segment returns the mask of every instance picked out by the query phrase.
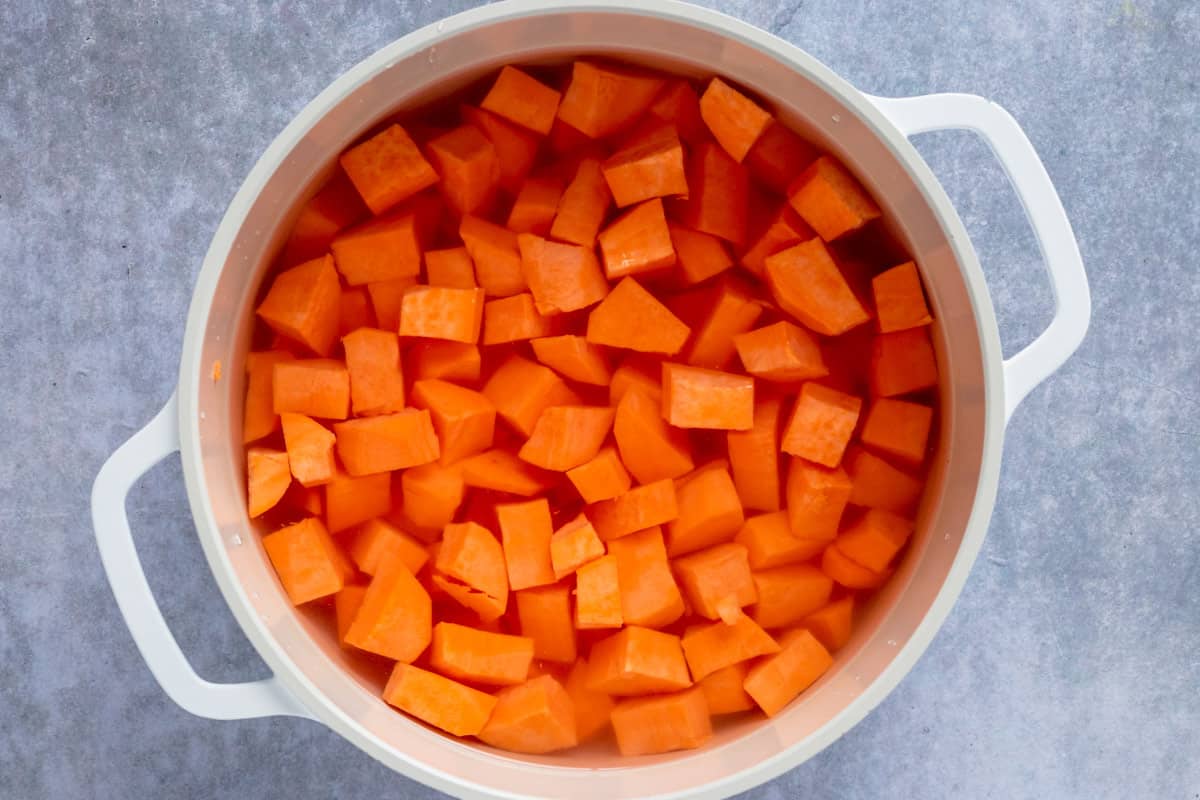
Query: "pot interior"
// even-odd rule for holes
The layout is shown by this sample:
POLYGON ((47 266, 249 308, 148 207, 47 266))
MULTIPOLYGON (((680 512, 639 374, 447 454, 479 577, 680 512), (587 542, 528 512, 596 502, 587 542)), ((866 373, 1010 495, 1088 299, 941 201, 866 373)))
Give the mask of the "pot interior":
MULTIPOLYGON (((398 42, 358 67, 319 97, 283 135, 247 182, 258 187, 230 208, 241 217, 228 240, 213 245, 220 271, 206 315, 193 319, 200 342, 184 369, 193 371, 200 419, 184 421, 184 464, 207 495, 205 507, 193 509, 215 570, 232 572, 221 588, 267 661, 286 667, 320 704, 319 716, 391 766, 445 786, 467 784, 488 792, 606 798, 687 792, 783 755, 793 764, 821 748, 838 732, 838 720, 893 662, 930 611, 963 542, 980 483, 985 437, 985 381, 979 315, 964 270, 928 193, 862 108, 854 90, 794 49, 717 15, 663 6, 661 11, 569 10, 461 15, 430 32, 398 42), (939 437, 917 531, 892 580, 859 610, 852 640, 836 657, 834 668, 781 714, 768 722, 757 718, 719 724, 712 743, 702 750, 633 759, 621 758, 608 743, 558 757, 522 757, 446 738, 385 705, 378 695, 387 671, 369 657, 350 654, 333 639, 328 609, 290 606, 245 513, 242 443, 243 364, 261 284, 303 201, 321 185, 341 151, 388 116, 432 102, 506 63, 555 63, 586 54, 609 56, 694 77, 719 73, 757 93, 788 125, 843 159, 883 207, 892 234, 916 257, 936 320, 933 332, 942 377, 939 437), (220 359, 227 379, 213 382, 207 372, 220 359)), ((849 715, 850 724, 881 697, 878 692, 849 715)))

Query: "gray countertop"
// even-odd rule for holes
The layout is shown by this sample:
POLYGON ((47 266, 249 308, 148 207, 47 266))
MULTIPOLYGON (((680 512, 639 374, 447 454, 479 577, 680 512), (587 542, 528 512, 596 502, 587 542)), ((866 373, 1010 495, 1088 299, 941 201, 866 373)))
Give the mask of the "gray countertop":
MULTIPOLYGON (((1079 353, 1019 408, 1009 428, 999 496, 989 536, 958 604, 923 659, 876 711, 824 753, 747 797, 1157 797, 1200 798, 1200 275, 1200 5, 1186 1, 903 2, 731 0, 710 4, 803 46, 863 90, 890 96, 960 90, 989 97, 1012 111, 1035 143, 1074 223, 1095 295, 1092 327, 1079 353)), ((0 797, 433 797, 435 793, 397 776, 318 724, 291 719, 222 723, 191 717, 165 697, 138 656, 100 569, 87 506, 91 481, 107 455, 152 416, 172 390, 191 285, 219 217, 257 156, 301 107, 337 75, 385 43, 471 2, 100 2, 81 4, 11 0, 0 4, 0 404, 5 421, 0 490, 0 797)), ((220 682, 267 674, 220 598, 192 530, 177 459, 171 459, 136 486, 129 507, 145 569, 178 640, 202 676, 220 682)), ((960 210, 984 263, 1008 354, 1030 341, 1046 325, 1053 307, 1028 224, 986 146, 966 133, 939 133, 916 141, 960 210)))

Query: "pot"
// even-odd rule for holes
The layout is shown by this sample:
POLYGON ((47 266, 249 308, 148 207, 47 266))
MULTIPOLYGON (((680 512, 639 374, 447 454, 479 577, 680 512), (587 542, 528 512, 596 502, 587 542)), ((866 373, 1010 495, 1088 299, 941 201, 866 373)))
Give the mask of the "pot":
POLYGON ((954 93, 892 100, 864 95, 805 52, 773 36, 716 12, 665 0, 643 0, 637 4, 573 0, 513 0, 465 12, 405 36, 355 66, 304 108, 263 154, 232 201, 204 258, 187 319, 178 388, 158 415, 111 456, 96 478, 92 498, 95 530, 110 584, 140 652, 169 697, 194 714, 221 720, 286 714, 318 720, 399 773, 461 797, 688 798, 725 796, 750 788, 806 761, 861 719, 906 675, 946 617, 980 549, 996 496, 1004 428, 1017 403, 1076 350, 1088 326, 1090 303, 1086 278, 1070 224, 1044 168, 1025 134, 1003 109, 978 97, 954 93), (942 377, 939 440, 915 536, 894 577, 863 609, 852 639, 823 678, 776 718, 722 725, 704 750, 623 759, 603 748, 556 757, 522 757, 444 737, 390 708, 379 697, 377 680, 338 645, 325 626, 288 602, 246 513, 241 436, 242 370, 260 285, 303 200, 316 190, 343 149, 379 120, 400 108, 415 106, 460 87, 506 62, 558 62, 579 54, 602 54, 690 75, 721 74, 767 98, 784 121, 841 158, 873 193, 892 228, 918 262, 936 321, 932 332, 942 377), (213 684, 197 676, 181 653, 149 589, 133 545, 124 506, 126 494, 142 473, 178 449, 191 510, 212 573, 232 612, 275 676, 244 684, 213 684), (983 136, 1008 174, 1040 244, 1057 305, 1052 323, 1034 342, 1007 361, 1002 356, 993 308, 975 252, 947 195, 906 137, 922 131, 964 129, 983 136), (214 381, 213 364, 220 361, 226 377, 214 381))

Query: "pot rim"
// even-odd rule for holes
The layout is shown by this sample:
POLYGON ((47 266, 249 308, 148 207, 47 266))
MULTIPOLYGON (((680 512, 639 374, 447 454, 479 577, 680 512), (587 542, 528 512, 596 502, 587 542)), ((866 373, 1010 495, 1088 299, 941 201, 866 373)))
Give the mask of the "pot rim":
POLYGON ((212 239, 195 284, 183 341, 178 389, 181 460, 189 503, 206 559, 223 596, 248 639, 273 672, 315 718, 391 768, 411 778, 458 796, 514 796, 434 769, 387 745, 335 705, 301 671, 259 618, 243 586, 234 577, 233 568, 219 535, 201 463, 199 386, 207 372, 203 364, 204 335, 218 281, 244 218, 264 185, 310 128, 351 92, 396 61, 464 31, 522 17, 584 12, 630 14, 661 18, 718 33, 762 51, 803 74, 859 116, 908 171, 945 232, 961 270, 974 314, 982 354, 985 420, 976 495, 962 541, 942 585, 915 631, 880 675, 821 728, 797 744, 746 769, 702 787, 657 797, 722 797, 756 786, 807 760, 844 734, 889 694, 925 651, 958 597, 981 547, 996 498, 1005 419, 1002 351, 993 308, 979 261, 959 216, 938 180, 907 138, 861 92, 801 48, 747 23, 711 10, 671 0, 642 0, 633 9, 616 0, 510 0, 469 10, 413 31, 385 46, 343 73, 302 109, 264 151, 233 198, 212 239))

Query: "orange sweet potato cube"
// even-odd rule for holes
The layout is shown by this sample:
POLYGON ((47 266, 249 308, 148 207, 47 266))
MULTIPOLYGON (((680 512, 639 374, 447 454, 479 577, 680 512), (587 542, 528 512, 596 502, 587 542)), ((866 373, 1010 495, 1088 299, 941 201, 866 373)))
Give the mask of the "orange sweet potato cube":
POLYGON ((575 174, 564 190, 558 203, 550 230, 551 238, 588 247, 593 246, 611 200, 611 194, 603 176, 600 161, 594 158, 585 158, 580 161, 575 174))
POLYGON ((593 645, 589 660, 589 687, 608 694, 621 696, 673 691, 688 687, 691 683, 679 636, 634 625, 630 625, 593 645))
POLYGON ((616 132, 633 122, 650 106, 665 82, 659 75, 636 68, 578 59, 573 63, 571 79, 558 107, 557 118, 591 138, 601 138, 616 132))
POLYGON ((299 483, 306 488, 323 484, 332 480, 336 472, 336 463, 334 452, 336 437, 329 429, 305 415, 286 412, 280 415, 290 471, 299 483))
POLYGON ((820 155, 820 151, 812 144, 777 120, 771 123, 755 142, 747 154, 745 162, 753 177, 779 194, 786 195, 787 188, 798 175, 820 155))
POLYGON ((869 315, 854 293, 821 239, 813 239, 795 245, 765 258, 764 262, 767 281, 773 295, 779 306, 813 331, 830 336, 837 336, 869 320, 869 315))
POLYGON ((500 162, 492 142, 474 125, 464 124, 429 141, 426 149, 433 164, 441 179, 441 190, 451 208, 460 215, 482 213, 489 211, 500 183, 500 162))
POLYGON ((350 384, 348 371, 342 362, 334 359, 305 359, 301 360, 282 360, 275 363, 272 383, 274 411, 278 414, 288 412, 329 419, 344 419, 349 415, 350 397, 350 384))
POLYGON ((625 348, 641 352, 672 354, 678 353, 687 340, 690 330, 680 319, 631 277, 626 277, 589 313, 586 331, 586 340, 594 344, 625 348))
POLYGON ((742 661, 716 670, 698 681, 698 685, 704 694, 710 714, 714 716, 740 712, 755 708, 754 700, 745 692, 743 685, 750 661, 742 661))
POLYGON ((828 543, 828 539, 808 539, 793 535, 786 511, 778 511, 748 518, 736 535, 735 540, 747 548, 750 566, 754 569, 764 569, 804 561, 820 554, 828 543))
POLYGON ((846 455, 846 471, 854 484, 850 496, 850 502, 856 505, 882 509, 905 515, 915 509, 921 496, 924 484, 922 480, 896 467, 874 454, 858 448, 851 448, 846 455))
POLYGON ((782 448, 785 452, 831 468, 838 466, 856 426, 862 403, 861 399, 819 384, 807 382, 802 387, 783 437, 782 448))
POLYGON ((404 200, 437 182, 438 176, 407 132, 399 125, 394 124, 371 138, 347 150, 340 158, 341 165, 370 210, 378 216, 404 200))
POLYGON ((885 271, 872 279, 872 287, 880 332, 885 333, 927 325, 933 322, 925 300, 919 275, 914 261, 908 261, 885 271))
MULTIPOLYGON (((667 425, 661 412, 661 400, 655 398, 639 383, 624 391, 617 403, 613 426, 613 433, 622 463, 639 483, 648 484, 666 478, 675 478, 690 472, 694 466, 690 444, 685 432, 667 425)), ((618 375, 614 375, 612 391, 617 392, 618 375)))
POLYGON ((416 276, 420 273, 421 257, 421 246, 418 238, 416 216, 412 211, 405 211, 373 220, 339 234, 331 244, 332 254, 338 270, 349 285, 356 286, 378 281, 416 276))
POLYGON ((398 336, 394 331, 382 330, 371 328, 360 328, 345 335, 342 340, 349 377, 352 409, 355 416, 366 416, 396 412, 402 410, 405 404, 404 381, 398 336))
POLYGON ((614 556, 604 555, 579 567, 576 573, 575 627, 580 630, 622 627, 623 621, 617 561, 614 556))
POLYGON ((658 408, 661 404, 662 391, 661 380, 661 362, 653 355, 632 354, 623 359, 613 374, 609 383, 609 404, 617 407, 630 389, 636 388, 658 408))
POLYGON ((443 465, 452 464, 466 457, 486 450, 493 445, 496 409, 488 398, 480 392, 440 379, 423 379, 413 383, 412 400, 414 407, 429 410, 440 444, 440 460, 443 465))
POLYGON ((740 615, 731 624, 720 621, 709 624, 689 626, 682 639, 682 646, 694 680, 701 681, 717 671, 754 658, 779 652, 780 648, 773 638, 748 616, 740 615))
POLYGON ((838 549, 849 558, 863 566, 876 572, 884 571, 912 534, 914 525, 911 520, 881 509, 869 509, 843 531, 837 539, 838 549))
POLYGON ((753 376, 772 381, 789 382, 823 377, 829 374, 820 346, 815 337, 803 329, 785 320, 764 327, 742 333, 734 337, 733 341, 745 370, 753 376))
POLYGON ((684 601, 671 571, 661 529, 656 525, 607 542, 608 552, 616 558, 622 603, 622 618, 627 625, 639 625, 652 628, 666 626, 678 620, 685 611, 684 601))
POLYGON ((508 229, 518 234, 528 233, 543 237, 549 234, 565 189, 564 180, 552 175, 532 175, 525 179, 514 201, 506 223, 508 229))
POLYGON ((853 482, 844 468, 830 469, 794 457, 790 463, 785 490, 790 526, 793 534, 803 539, 831 541, 836 535, 842 515, 851 497, 853 482))
POLYGON ((291 353, 279 349, 248 353, 246 360, 246 389, 243 420, 243 443, 248 444, 269 435, 279 428, 280 421, 279 415, 274 411, 273 385, 274 365, 277 361, 295 359, 291 353))
POLYGON ((459 234, 475 266, 475 277, 478 284, 488 296, 504 297, 526 291, 528 286, 522 271, 522 263, 517 234, 484 218, 468 214, 463 217, 459 229, 459 234))
POLYGON ((672 558, 731 539, 744 523, 744 514, 738 494, 728 470, 723 467, 712 466, 697 470, 695 474, 680 480, 676 488, 677 495, 678 517, 668 523, 667 549, 672 558))
POLYGON ((557 577, 552 567, 551 556, 551 542, 553 526, 549 504, 545 497, 524 502, 499 504, 494 508, 500 529, 509 585, 513 591, 554 583, 557 577))
POLYGON ((734 262, 725 243, 718 237, 682 226, 668 221, 672 244, 676 252, 676 262, 685 282, 690 285, 699 283, 732 267, 734 262))
POLYGON ((284 245, 281 260, 284 268, 323 256, 328 250, 331 242, 338 232, 359 221, 369 213, 353 185, 342 169, 335 169, 327 181, 302 207, 284 245))
POLYGON ((429 412, 425 410, 407 409, 397 413, 350 420, 334 424, 338 454, 348 473, 354 477, 416 466, 436 460, 440 454, 438 441, 429 412))
POLYGON ((577 657, 576 632, 573 623, 570 595, 572 590, 569 583, 564 582, 519 591, 515 593, 521 635, 531 638, 534 643, 534 655, 538 659, 563 663, 574 663, 577 657))
POLYGON ((806 630, 801 629, 787 633, 780 641, 781 651, 764 659, 751 668, 744 684, 746 690, 769 717, 778 713, 793 699, 818 679, 832 664, 832 658, 819 641, 806 630))
POLYGON ((746 239, 749 214, 749 174, 745 167, 736 161, 716 141, 704 140, 690 148, 686 174, 688 187, 688 198, 673 201, 673 218, 689 228, 716 236, 735 245, 741 245, 746 239))
POLYGON ((751 429, 744 431, 729 431, 726 435, 726 445, 732 477, 743 508, 774 512, 780 508, 780 479, 779 424, 782 412, 782 400, 775 395, 759 399, 754 408, 754 423, 751 429))
POLYGON ((831 653, 841 649, 849 640, 853 627, 854 603, 854 595, 849 594, 839 600, 830 603, 804 618, 801 625, 809 630, 831 653))
POLYGON ((617 704, 611 712, 611 720, 620 754, 627 756, 652 754, 700 747, 712 737, 711 721, 705 694, 699 686, 679 692, 627 699, 617 704))
POLYGON ((251 447, 246 450, 247 478, 248 489, 247 494, 248 513, 251 518, 258 517, 276 505, 282 498, 291 484, 292 476, 289 467, 289 457, 287 452, 261 447, 251 447))
POLYGON ((539 313, 546 316, 583 309, 598 302, 608 294, 608 286, 593 248, 550 241, 534 234, 525 233, 518 236, 518 244, 522 261, 522 270, 539 313))
POLYGON ((391 509, 391 477, 389 473, 383 472, 357 477, 346 474, 339 471, 328 483, 324 484, 326 525, 331 533, 338 533, 385 514, 391 509))
POLYGON ((653 118, 673 125, 682 139, 691 145, 708 139, 710 135, 701 117, 697 92, 689 81, 681 79, 669 79, 667 85, 661 90, 648 110, 648 114, 653 118))
POLYGON ((440 379, 465 383, 474 383, 479 380, 482 366, 481 352, 476 344, 439 340, 419 342, 407 352, 411 361, 414 377, 418 379, 440 379))
POLYGON ((870 406, 860 436, 863 444, 910 464, 919 464, 924 460, 928 438, 933 416, 933 409, 928 406, 890 398, 878 398, 870 406))
POLYGON ((478 342, 482 325, 484 308, 484 291, 480 289, 462 289, 427 286, 413 286, 404 292, 400 315, 399 332, 401 336, 415 336, 447 340, 464 343, 478 342))
POLYGON ((302 344, 318 355, 328 356, 337 337, 341 303, 341 290, 332 256, 326 255, 279 273, 274 279, 266 297, 255 312, 276 332, 302 344))
POLYGON ((338 334, 343 337, 357 329, 375 327, 375 318, 367 287, 359 287, 349 287, 342 290, 340 299, 339 312, 338 334))
POLYGON ((562 472, 582 465, 597 455, 613 424, 614 411, 607 406, 564 405, 547 407, 539 416, 529 438, 518 452, 519 458, 544 469, 562 472))
POLYGON ((443 621, 434 626, 429 663, 439 672, 449 677, 474 683, 493 685, 513 685, 526 681, 534 654, 533 640, 526 637, 497 633, 443 621))
POLYGON ((597 503, 588 508, 588 517, 603 540, 608 541, 676 519, 680 513, 676 501, 676 491, 673 480, 666 479, 636 487, 615 498, 597 503))
POLYGON ((541 142, 540 136, 488 110, 462 104, 459 109, 464 120, 479 129, 491 143, 497 156, 501 186, 507 193, 515 193, 532 168, 537 157, 541 142))
POLYGON ((764 628, 773 629, 794 625, 804 617, 823 606, 829 600, 833 587, 833 581, 820 570, 810 564, 786 565, 754 571, 753 578, 757 599, 751 614, 756 623, 764 628))
POLYGON ((483 729, 498 702, 494 696, 429 671, 401 662, 395 665, 383 692, 383 697, 386 702, 422 720, 455 736, 478 735, 483 729))
POLYGON ((544 135, 550 133, 561 98, 560 93, 516 67, 505 65, 501 70, 496 80, 481 104, 483 108, 524 127, 544 135))
POLYGON ((614 447, 605 447, 592 459, 581 465, 567 471, 567 477, 575 487, 586 504, 595 503, 616 497, 631 489, 631 478, 614 447))
POLYGON ((773 122, 772 116, 743 94, 718 77, 713 77, 700 99, 701 116, 716 140, 735 161, 741 162, 757 140, 773 122))
POLYGON ((550 333, 550 320, 539 312, 530 293, 527 292, 491 300, 485 302, 482 344, 487 345, 503 344, 543 337, 550 333))
POLYGON ((831 241, 862 226, 881 215, 879 208, 855 178, 833 156, 825 155, 816 159, 788 188, 789 201, 798 214, 826 241, 831 241))
POLYGON ((381 329, 395 331, 399 329, 401 309, 405 292, 416 285, 416 276, 399 278, 372 282, 367 284, 367 290, 377 323, 381 329))
POLYGON ((344 647, 349 646, 345 638, 351 624, 360 607, 366 591, 367 586, 355 584, 348 584, 334 596, 334 605, 338 640, 344 647))
POLYGON ((500 417, 526 438, 532 434, 536 421, 546 408, 557 405, 579 405, 579 399, 560 377, 548 368, 517 355, 513 355, 500 365, 485 384, 482 392, 494 405, 500 417))
POLYGON ((754 232, 744 252, 742 252, 740 262, 743 267, 760 278, 765 277, 765 259, 770 256, 790 247, 813 238, 815 234, 790 206, 784 203, 773 216, 766 219, 760 226, 753 228, 754 232))
POLYGON ((428 285, 464 289, 472 289, 477 287, 474 275, 474 265, 469 253, 464 246, 426 251, 424 257, 428 285))
POLYGON ((869 372, 871 391, 875 396, 890 397, 905 394, 937 386, 938 377, 937 363, 927 327, 918 327, 890 333, 883 333, 873 339, 870 359, 869 372))
POLYGON ((541 494, 548 490, 553 483, 552 474, 537 468, 521 460, 509 450, 495 448, 461 460, 455 467, 461 475, 466 486, 529 497, 541 494))
POLYGON ((433 580, 459 603, 477 612, 486 623, 503 616, 507 604, 509 588, 506 564, 501 544, 489 530, 473 522, 446 525, 435 562, 433 580))
POLYGON ((747 547, 730 541, 674 560, 674 567, 679 580, 693 609, 697 614, 712 620, 720 620, 729 625, 735 624, 742 615, 741 609, 756 602, 757 595, 749 564, 747 547))
POLYGON ((442 528, 451 522, 463 502, 465 494, 465 483, 462 475, 456 466, 445 466, 435 462, 404 470, 400 478, 404 515, 417 528, 433 531, 440 535, 442 528))
POLYGON ((428 593, 405 564, 404 559, 399 553, 392 553, 381 562, 367 589, 362 602, 346 634, 346 642, 358 648, 406 663, 415 660, 430 644, 432 623, 432 602, 428 593))
POLYGON ((385 559, 395 557, 413 574, 417 574, 428 559, 428 553, 423 545, 411 536, 383 519, 377 518, 366 522, 356 534, 349 550, 350 556, 360 571, 372 576, 378 573, 385 559))
POLYGON ((685 355, 688 365, 720 370, 725 369, 735 355, 737 337, 749 331, 763 312, 763 305, 748 285, 727 276, 709 292, 700 322, 694 326, 694 334, 685 355))
POLYGON ((731 430, 749 430, 753 425, 754 399, 754 380, 750 377, 673 363, 663 363, 663 415, 671 425, 682 428, 697 428, 731 430))
POLYGON ((479 740, 498 748, 519 753, 543 754, 574 747, 578 742, 573 701, 560 682, 552 674, 540 674, 519 685, 505 688, 497 693, 497 703, 485 727, 478 735, 479 740))
POLYGON ((530 344, 538 361, 566 377, 581 383, 599 386, 609 386, 613 376, 611 367, 605 353, 598 347, 589 343, 581 335, 567 335, 543 337, 532 340, 530 344))
POLYGON ((880 587, 890 574, 890 570, 879 572, 871 570, 846 556, 835 541, 823 551, 821 559, 821 571, 836 583, 853 590, 867 590, 880 587))
POLYGON ((263 537, 263 545, 293 605, 300 605, 319 598, 332 595, 343 589, 345 578, 345 558, 337 549, 324 525, 318 519, 308 518, 263 537))
POLYGON ((683 148, 674 125, 666 124, 653 128, 649 134, 623 147, 602 164, 602 170, 617 206, 623 208, 652 198, 687 194, 688 190, 685 173, 683 148))
POLYGON ((615 220, 599 234, 598 239, 606 277, 611 281, 630 275, 662 269, 675 265, 676 257, 661 198, 656 197, 638 204, 615 220))
POLYGON ((600 557, 605 555, 605 548, 594 527, 583 513, 553 532, 550 542, 550 557, 555 579, 560 580, 584 565, 600 557))

